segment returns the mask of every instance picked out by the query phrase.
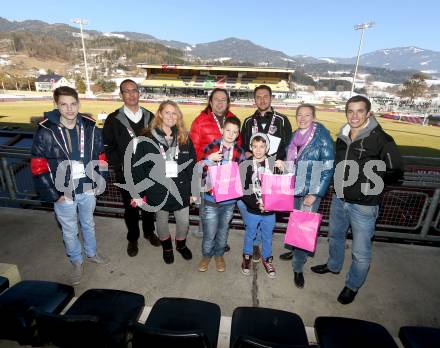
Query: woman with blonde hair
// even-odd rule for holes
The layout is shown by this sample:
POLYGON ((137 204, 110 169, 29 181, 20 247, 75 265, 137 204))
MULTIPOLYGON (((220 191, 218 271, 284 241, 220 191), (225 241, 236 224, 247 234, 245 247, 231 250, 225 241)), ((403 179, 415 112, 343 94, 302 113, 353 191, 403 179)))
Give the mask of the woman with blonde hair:
POLYGON ((146 137, 142 138, 136 148, 135 159, 133 166, 133 177, 135 184, 143 181, 140 195, 143 200, 140 207, 156 212, 156 229, 163 248, 163 258, 166 264, 174 263, 173 246, 168 223, 169 213, 173 212, 176 222, 176 232, 175 237, 176 249, 186 261, 192 259, 192 253, 186 245, 186 241, 189 224, 189 208, 191 197, 191 181, 196 158, 195 150, 184 124, 183 115, 179 107, 175 102, 169 100, 161 103, 155 117, 149 127, 144 133, 146 137))

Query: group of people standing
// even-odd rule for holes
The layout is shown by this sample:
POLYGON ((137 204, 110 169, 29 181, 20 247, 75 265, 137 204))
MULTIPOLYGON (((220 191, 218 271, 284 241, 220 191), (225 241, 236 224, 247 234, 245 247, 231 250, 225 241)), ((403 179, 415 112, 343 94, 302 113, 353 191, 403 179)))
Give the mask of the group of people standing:
MULTIPOLYGON (((174 263, 174 249, 168 223, 169 213, 173 213, 176 222, 175 249, 186 261, 194 257, 186 242, 189 228, 189 205, 195 203, 199 206, 202 247, 198 271, 206 272, 213 257, 218 273, 226 270, 224 255, 227 245, 229 226, 235 206, 239 208, 245 227, 241 270, 244 275, 250 275, 252 262, 261 262, 269 278, 276 277, 272 251, 272 236, 275 225, 275 212, 265 210, 262 198, 260 173, 273 173, 276 167, 280 172, 295 174, 294 209, 316 212, 333 179, 334 192, 331 205, 329 233, 329 257, 326 264, 312 267, 312 271, 319 274, 340 272, 343 264, 345 241, 349 227, 353 235, 352 262, 344 288, 338 297, 339 302, 345 304, 352 302, 366 278, 371 260, 371 248, 381 191, 373 190, 379 176, 387 183, 400 179, 403 172, 403 164, 395 143, 371 115, 371 102, 363 96, 355 96, 347 101, 345 110, 347 121, 338 135, 335 146, 329 132, 316 118, 316 108, 310 104, 301 104, 296 111, 297 129, 293 131, 288 118, 272 108, 272 92, 269 86, 262 85, 255 88, 254 97, 257 110, 242 123, 231 111, 228 90, 217 88, 210 93, 206 108, 195 118, 188 132, 179 106, 174 101, 163 101, 155 114, 139 106, 139 88, 133 80, 124 80, 119 87, 124 106, 107 116, 102 133, 90 119, 79 113, 79 101, 75 90, 60 86, 53 94, 57 109, 47 115, 37 130, 32 151, 32 171, 39 191, 55 204, 55 213, 62 227, 66 252, 74 267, 72 282, 77 285, 81 278, 83 259, 75 222, 78 216, 81 223, 86 259, 105 264, 105 258, 96 252, 93 218, 94 203, 93 184, 84 168, 95 159, 97 172, 104 163, 102 153, 113 168, 123 197, 124 217, 127 228, 127 253, 131 258, 138 254, 139 222, 141 217, 143 234, 154 247, 162 245, 164 263, 174 263), (242 179, 244 194, 242 198, 217 202, 210 187, 208 168, 217 165, 245 161, 242 179), (58 163, 68 161, 70 166, 63 180, 75 188, 71 197, 66 197, 55 184, 58 163), (349 173, 353 162, 358 165, 358 176, 353 180, 349 173), (315 163, 323 165, 316 178, 315 163), (92 201, 86 205, 81 202, 83 196, 92 201), (370 160, 382 163, 371 167, 370 160)), ((281 255, 281 259, 293 259, 294 284, 301 289, 305 283, 303 270, 309 252, 295 248, 281 255)))

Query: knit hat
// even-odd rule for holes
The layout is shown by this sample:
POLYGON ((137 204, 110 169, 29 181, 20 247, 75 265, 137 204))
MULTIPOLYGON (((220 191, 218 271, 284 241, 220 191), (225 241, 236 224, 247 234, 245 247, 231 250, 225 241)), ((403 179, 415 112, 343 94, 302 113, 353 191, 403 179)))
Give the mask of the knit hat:
POLYGON ((254 134, 253 134, 250 139, 249 144, 250 150, 252 150, 252 142, 254 138, 258 136, 261 137, 265 140, 266 146, 266 153, 268 153, 270 148, 270 142, 268 137, 265 133, 259 132, 254 134))

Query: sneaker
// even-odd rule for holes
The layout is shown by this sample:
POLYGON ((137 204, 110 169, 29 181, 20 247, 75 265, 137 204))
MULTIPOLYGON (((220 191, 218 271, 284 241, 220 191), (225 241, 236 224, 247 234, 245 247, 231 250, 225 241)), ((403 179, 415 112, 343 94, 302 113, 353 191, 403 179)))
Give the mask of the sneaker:
POLYGON ((266 273, 271 279, 276 278, 276 271, 273 265, 273 256, 269 256, 265 261, 262 257, 262 263, 266 272, 266 273))
POLYGON ((79 285, 80 283, 83 271, 83 263, 81 262, 74 262, 73 265, 73 270, 71 274, 71 284, 74 285, 79 285))
POLYGON ((254 245, 253 247, 253 251, 252 260, 253 262, 258 263, 260 260, 261 256, 260 249, 258 245, 254 245))
POLYGON ((102 264, 105 265, 109 263, 109 259, 104 256, 100 254, 99 255, 97 251, 96 254, 92 257, 88 257, 88 255, 86 259, 89 263, 90 262, 98 264, 102 264))
POLYGON ((216 269, 219 272, 224 272, 225 270, 225 261, 223 256, 215 256, 214 259, 215 259, 216 269))
POLYGON ((251 256, 249 255, 244 254, 243 257, 243 259, 241 267, 242 273, 245 275, 250 275, 250 274, 251 256))
POLYGON ((209 264, 209 263, 211 259, 210 257, 206 257, 204 256, 199 263, 198 267, 198 271, 203 272, 207 271, 209 264))

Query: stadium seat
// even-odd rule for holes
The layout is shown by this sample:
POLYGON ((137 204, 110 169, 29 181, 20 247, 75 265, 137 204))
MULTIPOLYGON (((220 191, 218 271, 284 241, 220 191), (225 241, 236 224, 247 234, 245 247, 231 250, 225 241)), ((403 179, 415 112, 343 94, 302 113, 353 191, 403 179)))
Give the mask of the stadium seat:
POLYGON ((133 329, 132 348, 147 347, 168 347, 191 348, 202 348, 217 347, 221 313, 220 308, 217 304, 198 300, 181 298, 160 298, 154 305, 146 321, 145 325, 134 325, 133 329))
POLYGON ((411 326, 400 327, 399 333, 399 337, 402 343, 405 348, 436 348, 440 347, 440 328, 427 327, 411 326))
POLYGON ((0 293, 1 293, 9 287, 9 282, 8 278, 0 276, 0 293))
POLYGON ((308 339, 302 319, 296 314, 290 312, 279 310, 266 308, 252 307, 238 307, 233 311, 230 339, 230 347, 238 348, 241 347, 275 347, 279 348, 296 347, 308 347, 308 339))
POLYGON ((144 296, 134 293, 125 291, 108 289, 90 289, 83 293, 63 315, 54 315, 41 310, 35 311, 38 334, 41 343, 51 343, 64 348, 70 348, 79 347, 83 348, 126 347, 128 328, 138 320, 145 303, 144 296))
POLYGON ((315 321, 315 330, 318 343, 320 348, 369 348, 373 347, 390 348, 399 348, 393 338, 384 327, 376 323, 367 321, 348 318, 336 317, 318 317, 315 321))
POLYGON ((58 313, 67 306, 74 295, 74 290, 71 286, 53 282, 43 281, 30 281, 29 280, 19 282, 1 294, 0 295, 0 339, 4 339, 17 341, 22 345, 35 343, 35 327, 33 323, 34 317, 31 308, 36 308, 51 313, 58 313))

